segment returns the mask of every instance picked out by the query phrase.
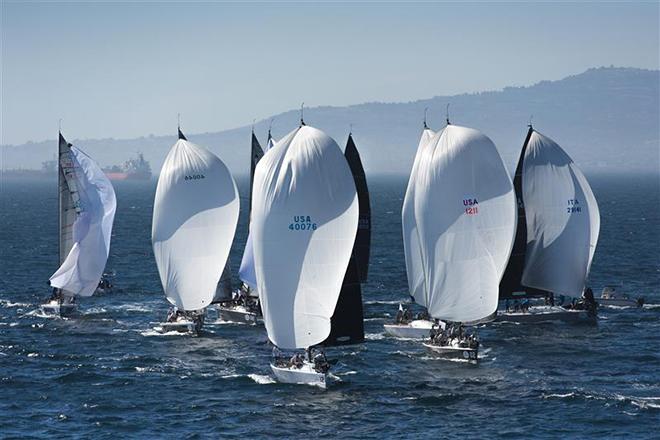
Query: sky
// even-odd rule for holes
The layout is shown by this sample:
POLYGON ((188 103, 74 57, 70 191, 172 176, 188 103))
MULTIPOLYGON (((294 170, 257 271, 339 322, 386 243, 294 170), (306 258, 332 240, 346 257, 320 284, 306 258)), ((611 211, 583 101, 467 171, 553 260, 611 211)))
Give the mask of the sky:
POLYGON ((55 138, 60 118, 63 132, 74 138, 125 138, 173 133, 180 112, 182 125, 188 133, 214 132, 244 125, 299 106, 346 105, 375 101, 402 102, 452 94, 499 89, 561 78, 593 67, 610 65, 654 69, 660 68, 659 3, 380 3, 330 2, 312 3, 128 2, 58 3, 1 1, 1 109, 0 144, 14 144, 55 138))

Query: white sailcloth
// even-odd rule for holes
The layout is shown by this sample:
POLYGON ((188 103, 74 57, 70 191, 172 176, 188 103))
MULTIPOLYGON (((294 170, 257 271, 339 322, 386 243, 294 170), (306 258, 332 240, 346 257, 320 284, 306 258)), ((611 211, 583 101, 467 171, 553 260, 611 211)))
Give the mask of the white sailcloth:
POLYGON ((402 213, 402 220, 404 251, 409 291, 415 302, 427 308, 428 304, 427 290, 424 283, 424 269, 422 264, 419 241, 419 232, 417 228, 414 211, 415 189, 417 184, 417 180, 420 157, 425 156, 425 150, 428 146, 435 132, 428 128, 425 128, 422 133, 409 179, 407 188, 404 199, 402 213))
MULTIPOLYGON (((248 229, 248 235, 244 251, 239 269, 239 277, 243 282, 249 286, 251 290, 256 291, 257 287, 256 274, 254 264, 254 257, 252 241, 252 232, 248 229)), ((269 137, 267 144, 264 150, 265 154, 275 143, 272 137, 269 137)))
POLYGON ((315 128, 303 126, 290 133, 265 154, 256 168, 253 197, 253 215, 251 225, 257 282, 265 323, 269 338, 276 346, 287 349, 305 348, 319 343, 326 339, 331 329, 330 319, 334 311, 349 261, 358 226, 358 199, 353 177, 341 150, 334 140, 315 128))
POLYGON ((498 297, 498 287, 512 249, 516 223, 516 206, 513 185, 500 156, 491 140, 476 130, 449 124, 443 131, 435 134, 427 146, 420 151, 415 170, 412 207, 418 237, 419 257, 424 276, 423 281, 427 294, 427 306, 431 317, 447 321, 469 322, 483 319, 496 311, 498 297))
POLYGON ((599 209, 593 193, 584 175, 560 146, 545 136, 535 131, 531 135, 523 160, 522 184, 527 226, 527 240, 525 266, 522 277, 523 285, 579 298, 584 288, 598 239, 600 224, 599 209))
POLYGON ((62 289, 66 295, 91 296, 95 291, 105 268, 109 252, 113 222, 116 209, 116 199, 114 190, 109 180, 95 162, 81 150, 74 146, 69 145, 60 137, 60 144, 65 143, 60 148, 59 168, 63 178, 60 191, 64 202, 60 208, 67 211, 61 218, 70 219, 70 223, 62 225, 60 244, 64 243, 68 251, 59 268, 50 278, 51 286, 62 289))
POLYGON ((239 199, 236 184, 226 165, 216 156, 207 150, 183 139, 179 139, 169 152, 161 169, 155 197, 152 230, 152 244, 161 282, 168 300, 180 310, 199 310, 208 306, 213 300, 217 285, 228 257, 238 221, 239 209, 239 199))

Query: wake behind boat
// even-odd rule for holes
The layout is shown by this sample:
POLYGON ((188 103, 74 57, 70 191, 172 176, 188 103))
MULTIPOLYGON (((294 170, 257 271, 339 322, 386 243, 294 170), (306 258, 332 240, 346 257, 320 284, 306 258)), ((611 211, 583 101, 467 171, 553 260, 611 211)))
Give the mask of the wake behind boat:
POLYGON ((60 131, 59 136, 58 184, 59 192, 58 206, 59 214, 59 269, 50 277, 49 284, 53 289, 51 296, 40 308, 44 314, 66 317, 74 315, 77 310, 76 297, 87 297, 93 295, 99 285, 109 253, 110 242, 116 206, 116 197, 111 183, 95 162, 81 150, 66 141, 60 131))
POLYGON ((154 204, 152 231, 153 248, 160 277, 166 297, 172 305, 166 321, 155 327, 156 331, 166 332, 171 331, 197 333, 201 330, 207 307, 213 302, 223 270, 226 264, 238 221, 239 205, 238 191, 233 178, 224 163, 211 152, 188 141, 179 128, 179 139, 171 149, 162 167, 158 182, 154 204))
POLYGON ((597 202, 585 177, 564 150, 555 142, 538 132, 530 125, 518 162, 514 179, 514 186, 518 203, 518 222, 513 251, 500 286, 500 301, 507 303, 504 310, 498 314, 497 321, 522 322, 564 321, 576 322, 596 319, 597 305, 592 292, 586 285, 599 234, 600 220, 597 202), (555 297, 565 296, 577 299, 569 305, 560 307, 555 306, 555 297), (541 307, 529 305, 529 298, 545 298, 546 306, 541 307), (512 311, 509 302, 514 302, 512 311))

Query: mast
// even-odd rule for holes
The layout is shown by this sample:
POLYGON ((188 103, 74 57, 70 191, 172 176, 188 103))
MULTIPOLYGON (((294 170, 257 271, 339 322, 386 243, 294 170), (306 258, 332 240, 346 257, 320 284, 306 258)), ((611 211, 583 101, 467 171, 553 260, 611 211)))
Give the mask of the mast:
POLYGON ((523 169, 524 159, 531 137, 534 131, 531 121, 528 127, 528 131, 517 164, 513 181, 517 205, 517 226, 513 249, 502 279, 500 283, 499 300, 505 299, 531 297, 539 297, 546 296, 548 292, 542 290, 525 287, 521 283, 522 276, 525 264, 525 259, 527 243, 527 227, 522 185, 523 177, 523 169))

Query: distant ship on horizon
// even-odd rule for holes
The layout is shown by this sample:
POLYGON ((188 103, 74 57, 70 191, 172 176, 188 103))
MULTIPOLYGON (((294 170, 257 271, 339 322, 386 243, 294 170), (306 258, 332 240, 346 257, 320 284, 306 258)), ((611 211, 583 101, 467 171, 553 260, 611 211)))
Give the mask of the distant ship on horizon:
POLYGON ((153 176, 149 162, 145 160, 142 153, 138 153, 137 158, 133 158, 126 161, 123 166, 115 165, 109 168, 104 168, 103 171, 109 179, 114 181, 129 180, 149 180, 153 176))

